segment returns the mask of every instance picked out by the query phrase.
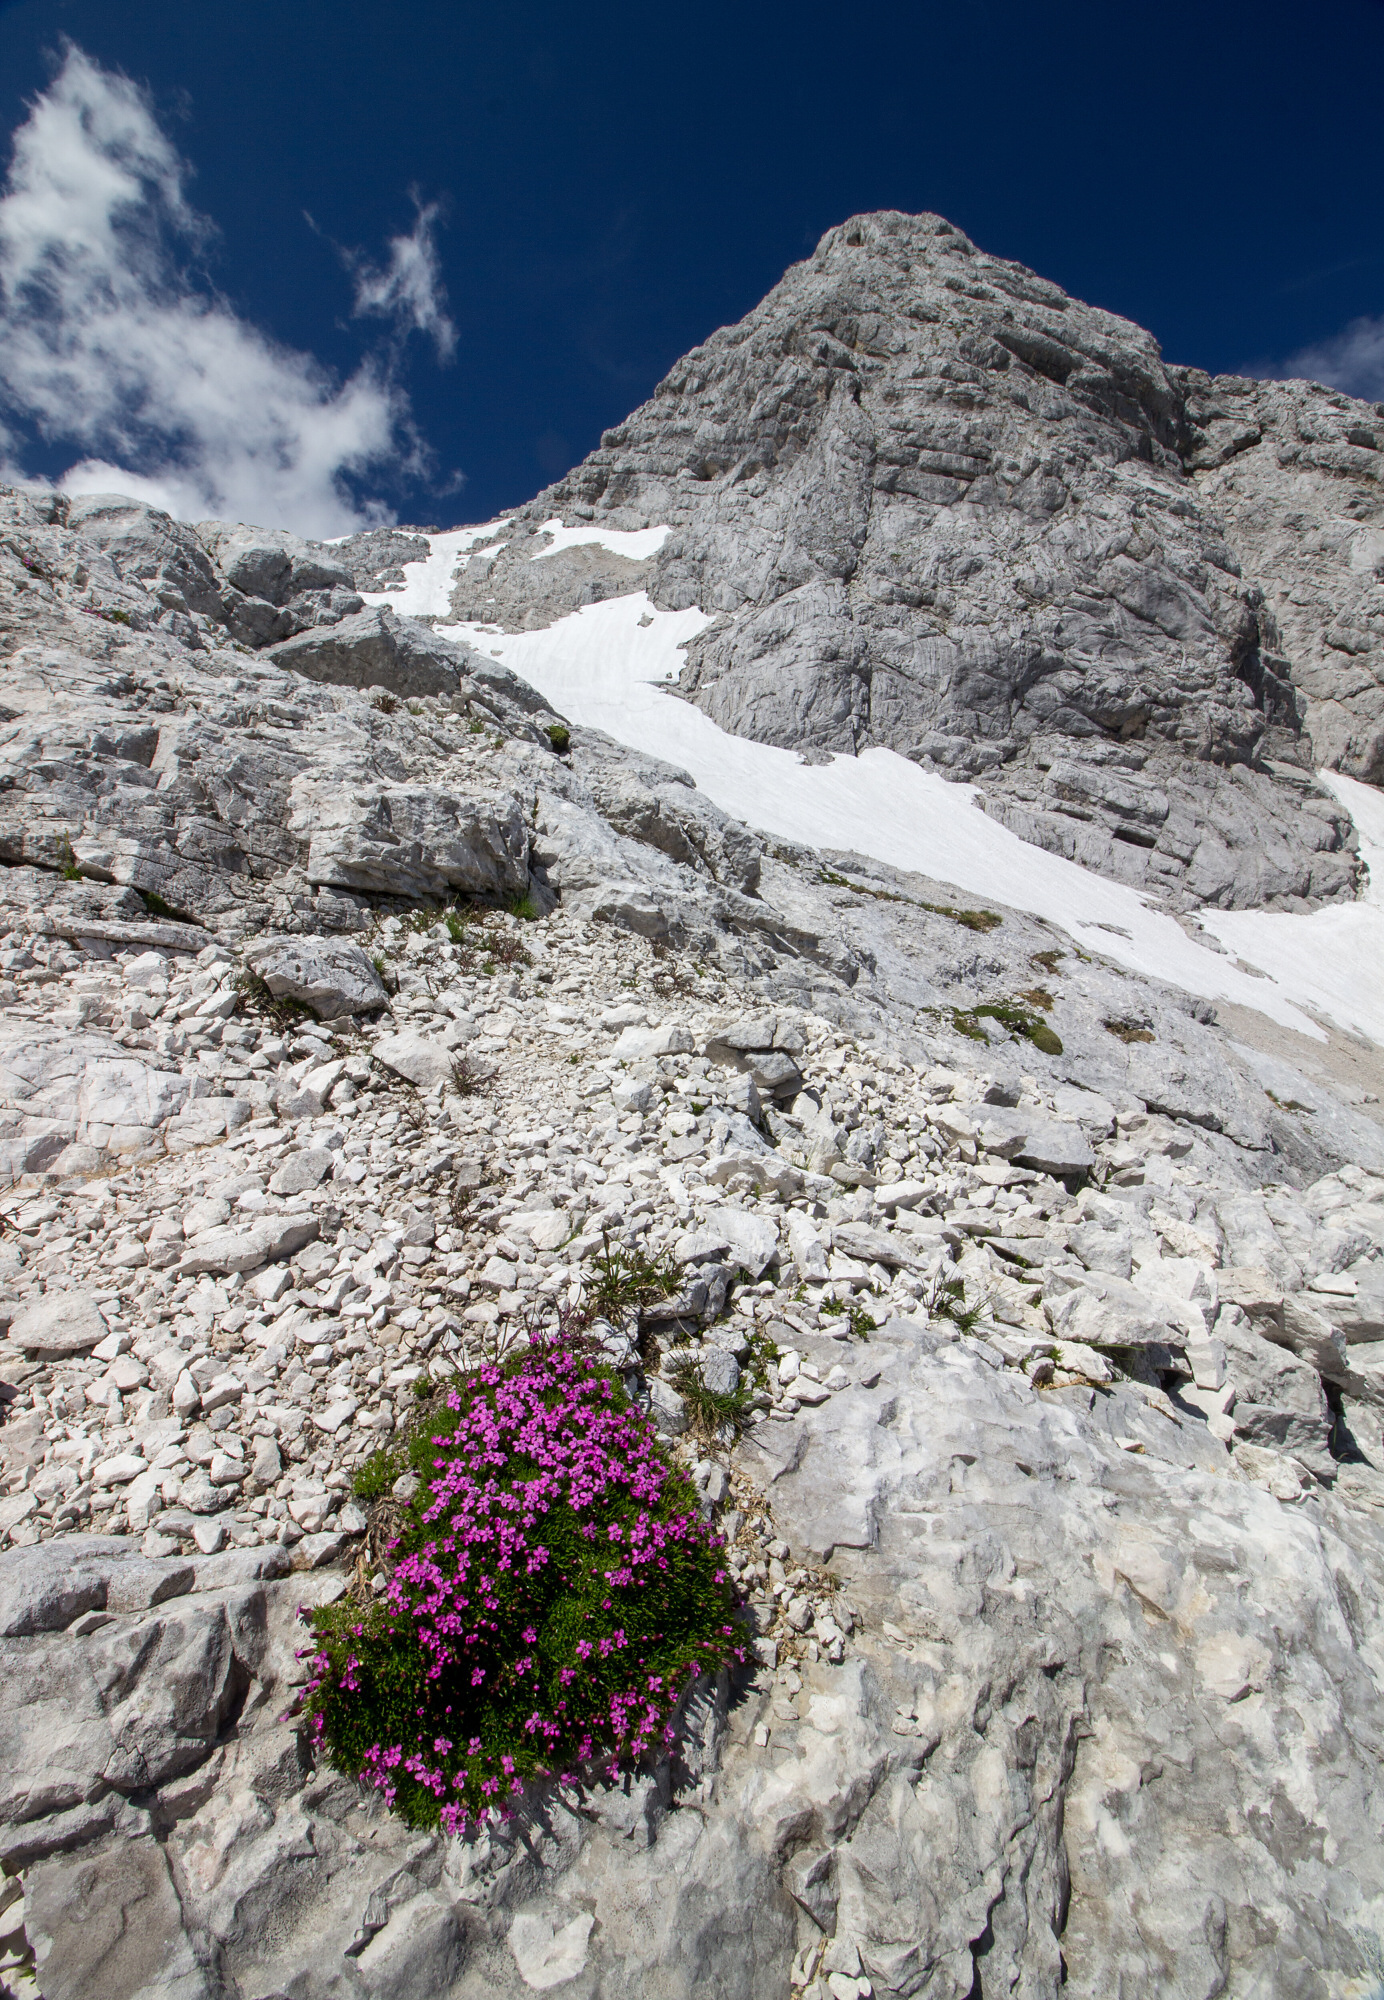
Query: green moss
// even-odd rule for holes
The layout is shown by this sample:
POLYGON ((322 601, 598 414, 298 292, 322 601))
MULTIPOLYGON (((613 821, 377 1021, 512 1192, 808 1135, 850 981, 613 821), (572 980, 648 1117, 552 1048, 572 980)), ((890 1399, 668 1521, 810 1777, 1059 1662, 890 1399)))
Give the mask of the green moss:
POLYGON ((1063 1054, 1063 1043, 1053 1029, 1037 1015, 1008 1002, 985 1003, 971 1010, 952 1010, 952 1020, 955 1030, 973 1040, 982 1041, 988 1038, 979 1023, 984 1019, 993 1019, 1015 1036, 1028 1040, 1032 1046, 1047 1054, 1058 1055, 1063 1054))
POLYGON ((557 754, 562 755, 567 753, 570 747, 570 730, 564 724, 555 724, 548 727, 547 734, 552 747, 557 754))
POLYGON ((944 917, 974 932, 983 934, 1001 926, 1003 919, 998 913, 982 909, 968 909, 924 903, 922 907, 930 912, 944 917))

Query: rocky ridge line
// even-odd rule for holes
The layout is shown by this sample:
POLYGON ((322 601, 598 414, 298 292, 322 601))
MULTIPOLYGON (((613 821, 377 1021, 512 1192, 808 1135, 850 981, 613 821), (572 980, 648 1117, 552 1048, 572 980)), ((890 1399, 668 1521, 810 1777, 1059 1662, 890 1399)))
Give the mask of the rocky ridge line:
POLYGON ((1353 871, 1340 811, 1309 779, 1315 761, 1379 783, 1384 753, 1384 416, 1378 408, 1307 383, 1255 383, 1168 367, 1149 333, 976 246, 940 216, 877 213, 841 224, 742 321, 696 347, 588 459, 515 515, 458 576, 452 615, 516 630, 641 587, 663 608, 701 607, 714 622, 691 646, 683 687, 726 730, 802 750, 849 753, 879 743, 982 787, 989 808, 1026 839, 1186 907, 1308 906, 1352 893, 1353 871), (532 562, 552 518, 625 530, 672 524, 661 550, 640 563, 593 548, 567 548, 532 562))

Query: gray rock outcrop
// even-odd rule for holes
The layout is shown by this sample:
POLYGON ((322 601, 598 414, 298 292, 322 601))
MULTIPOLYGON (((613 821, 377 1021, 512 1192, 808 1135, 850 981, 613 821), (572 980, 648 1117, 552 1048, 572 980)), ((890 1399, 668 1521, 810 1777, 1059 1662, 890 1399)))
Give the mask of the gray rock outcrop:
MULTIPOLYGON (((393 529, 325 548, 256 527, 178 524, 133 501, 0 491, 0 1873, 0 1990, 59 1999, 521 2000, 549 1989, 629 2000, 872 2000, 1366 1993, 1384 1982, 1378 1745, 1384 1724, 1384 1138, 1377 1050, 1281 1033, 1244 1006, 1228 1033, 1210 1005, 1101 955, 1101 925, 1057 926, 870 860, 769 839, 726 817, 675 767, 566 722, 497 662, 357 595, 396 583, 427 544, 393 529), (544 1791, 466 1842, 415 1833, 315 1756, 294 1712, 308 1675, 299 1607, 379 1592, 398 1518, 351 1482, 433 1386, 609 1292, 621 1258, 665 1275, 643 1309, 605 1305, 588 1327, 723 1534, 747 1655, 736 1675, 689 1688, 669 1756, 544 1791)), ((462 570, 455 605, 516 629, 632 589, 715 613, 687 678, 718 720, 819 755, 884 740, 984 784, 990 809, 1033 838, 1180 901, 1284 902, 1349 892, 1353 853, 1311 770, 1313 731, 1343 768, 1374 775, 1375 463, 1360 408, 1304 385, 1236 385, 1165 367, 1147 336, 974 249, 934 217, 849 224, 462 570), (551 518, 674 530, 647 561, 588 546, 542 554, 551 518), (1360 646, 1323 636, 1328 601, 1360 646)))
POLYGON ((1355 869, 1340 808, 1311 782, 1312 759, 1376 777, 1384 712, 1380 416, 1370 407, 1300 385, 1228 384, 1167 367, 1148 333, 977 247, 939 216, 861 216, 833 231, 746 319, 695 348, 586 461, 517 515, 494 554, 468 564, 456 583, 454 613, 519 630, 606 595, 643 587, 664 607, 701 606, 715 621, 691 646, 683 687, 726 730, 799 749, 849 753, 879 743, 983 786, 989 809, 1030 840, 1173 900, 1233 907, 1349 896, 1355 869), (642 562, 583 547, 543 556, 542 524, 554 517, 624 529, 673 524, 661 551, 642 562))

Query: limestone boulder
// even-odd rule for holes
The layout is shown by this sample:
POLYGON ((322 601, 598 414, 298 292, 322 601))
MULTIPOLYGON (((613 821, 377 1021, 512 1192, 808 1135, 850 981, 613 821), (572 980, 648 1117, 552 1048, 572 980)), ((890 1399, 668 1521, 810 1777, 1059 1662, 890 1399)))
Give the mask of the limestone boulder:
POLYGON ((246 966, 263 979, 272 994, 302 1002, 324 1022, 377 1011, 388 1005, 388 993, 373 962, 361 946, 349 940, 307 936, 267 936, 255 940, 244 949, 246 966))

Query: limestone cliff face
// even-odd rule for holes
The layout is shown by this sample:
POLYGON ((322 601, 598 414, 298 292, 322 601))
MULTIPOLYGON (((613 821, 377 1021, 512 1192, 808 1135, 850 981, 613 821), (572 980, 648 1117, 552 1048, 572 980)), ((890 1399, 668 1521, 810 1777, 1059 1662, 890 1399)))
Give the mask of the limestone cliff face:
POLYGON ((1306 778, 1315 760, 1376 780, 1384 757, 1384 560, 1381 422, 1373 408, 1304 384, 1256 385, 1167 367, 1151 334, 974 245, 941 217, 879 213, 833 229, 746 319, 696 347, 586 461, 520 513, 493 561, 472 561, 457 588, 456 613, 522 628, 601 597, 645 586, 661 606, 699 605, 716 619, 691 649, 686 689, 726 729, 823 754, 882 744, 983 785, 992 810, 1033 841, 1184 903, 1240 905, 1351 894, 1355 870, 1339 811, 1306 778), (632 529, 670 521, 676 532, 645 562, 574 548, 531 565, 539 524, 555 516, 632 529))

